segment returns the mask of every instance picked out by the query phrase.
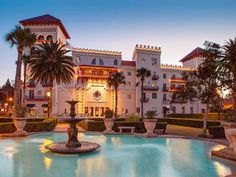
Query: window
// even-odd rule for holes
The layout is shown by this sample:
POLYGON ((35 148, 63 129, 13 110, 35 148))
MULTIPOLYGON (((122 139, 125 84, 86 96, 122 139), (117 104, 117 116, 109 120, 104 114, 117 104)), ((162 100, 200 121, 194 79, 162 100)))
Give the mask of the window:
POLYGON ((165 94, 163 94, 163 101, 166 101, 167 99, 167 95, 165 94))
POLYGON ((185 107, 182 107, 182 113, 185 114, 185 107))
POLYGON ((165 73, 163 75, 164 80, 165 78, 166 80, 166 76, 167 77, 165 73))
POLYGON ((78 55, 76 58, 77 63, 80 63, 80 57, 78 55))
POLYGON ((174 74, 173 73, 172 78, 176 78, 176 75, 174 74))
POLYGON ((131 99, 131 95, 128 95, 128 99, 131 99))
POLYGON ((34 90, 29 90, 29 99, 34 99, 34 90))
POLYGON ((201 112, 204 113, 205 113, 205 109, 201 109, 201 112))
POLYGON ((118 59, 117 61, 115 58, 114 63, 115 66, 118 65, 118 59))
POLYGON ((96 65, 96 58, 94 58, 91 62, 92 65, 96 65))
POLYGON ((100 57, 99 59, 99 65, 104 65, 104 63, 102 59, 100 57))
POLYGON ((131 76, 131 72, 130 71, 126 73, 128 74, 126 75, 131 76))
POLYGON ((145 59, 143 58, 141 61, 142 65, 143 64, 145 63, 145 59))
POLYGON ((136 109, 137 113, 140 113, 140 108, 138 106, 136 109))
POLYGON ((157 99, 157 93, 152 93, 152 99, 157 99))
POLYGON ((44 40, 44 36, 42 35, 41 34, 38 38, 38 40, 41 40, 39 41, 44 40))
POLYGON ((152 58, 152 65, 157 65, 157 58, 152 58))
POLYGON ((167 89, 167 84, 165 83, 163 83, 163 91, 166 91, 167 89))
POLYGON ((46 40, 51 41, 53 41, 53 39, 52 35, 48 35, 46 39, 46 40))
POLYGON ((194 113, 193 108, 194 107, 190 107, 190 114, 193 114, 194 113))
POLYGON ((127 82, 127 85, 130 86, 131 86, 131 82, 127 82))
POLYGON ((38 92, 37 90, 37 95, 42 95, 42 91, 40 89, 38 92))
POLYGON ((176 111, 176 107, 172 107, 172 113, 174 113, 175 115, 176 111))

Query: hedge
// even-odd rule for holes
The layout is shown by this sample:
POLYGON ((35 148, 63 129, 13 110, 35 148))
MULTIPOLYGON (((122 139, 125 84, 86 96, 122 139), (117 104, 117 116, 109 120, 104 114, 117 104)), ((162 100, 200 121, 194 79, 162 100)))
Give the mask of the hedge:
MULTIPOLYGON (((202 113, 198 113, 196 114, 169 114, 165 117, 172 118, 193 118, 202 119, 204 118, 204 114, 202 113)), ((208 119, 217 120, 218 120, 219 116, 218 113, 208 113, 208 119)), ((224 114, 222 114, 220 116, 222 120, 224 118, 224 114)))
POLYGON ((11 122, 13 122, 13 119, 11 118, 0 118, 0 123, 11 122))
MULTIPOLYGON (((163 122, 167 122, 169 124, 184 126, 190 127, 201 128, 203 127, 203 120, 196 119, 184 118, 181 119, 177 118, 161 118, 159 119, 158 120, 158 121, 163 122)), ((213 121, 209 120, 211 121, 207 121, 207 127, 212 126, 218 126, 220 125, 220 121, 213 121)))
MULTIPOLYGON (((81 126, 84 130, 89 131, 98 131, 100 132, 105 130, 105 128, 104 121, 97 121, 89 120, 85 120, 79 123, 80 128, 81 126)), ((138 132, 146 132, 143 122, 131 122, 119 121, 115 121, 113 126, 113 130, 117 132, 119 131, 118 128, 120 126, 135 126, 135 131, 138 132)), ((167 124, 166 122, 158 122, 155 129, 162 129, 166 130, 167 124)))
POLYGON ((209 134, 213 136, 213 138, 225 138, 225 134, 223 126, 209 126, 208 128, 209 134))
MULTIPOLYGON (((44 118, 29 118, 25 121, 30 122, 42 122, 46 119, 44 118)), ((0 118, 0 123, 9 122, 13 122, 13 119, 11 118, 0 118)))
MULTIPOLYGON (((32 122, 31 120, 27 121, 26 125, 25 126, 24 130, 28 132, 34 132, 47 131, 51 131, 55 128, 56 124, 56 119, 50 118, 52 119, 47 119, 43 120, 40 122, 32 122)), ((0 133, 12 133, 17 130, 16 129, 15 126, 13 122, 8 122, 4 123, 0 123, 0 133)), ((39 121, 38 119, 37 121, 39 121)))

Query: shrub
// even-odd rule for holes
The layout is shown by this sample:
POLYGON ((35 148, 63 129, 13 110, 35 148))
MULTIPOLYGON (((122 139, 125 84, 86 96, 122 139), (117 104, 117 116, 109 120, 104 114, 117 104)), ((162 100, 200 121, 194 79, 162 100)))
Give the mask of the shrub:
MULTIPOLYGON (((159 120, 157 121, 166 122, 169 124, 184 126, 190 127, 201 128, 203 127, 203 120, 196 119, 184 118, 181 119, 177 118, 159 118, 161 119, 157 119, 159 120)), ((207 121, 207 127, 212 126, 216 126, 220 125, 220 121, 213 121, 209 120, 211 121, 207 121)))
MULTIPOLYGON (((25 131, 30 132, 36 132, 47 131, 51 131, 55 128, 56 124, 56 119, 52 118, 48 119, 46 119, 40 122, 39 121, 39 119, 35 119, 39 122, 31 122, 33 121, 29 119, 29 122, 28 119, 24 128, 25 131)), ((17 130, 16 129, 15 126, 13 122, 7 122, 3 123, 0 123, 0 133, 12 133, 17 130)))
MULTIPOLYGON (((105 130, 105 126, 103 121, 97 121, 87 120, 83 120, 85 121, 81 121, 78 125, 84 129, 84 130, 89 131, 98 131, 100 132, 105 130)), ((115 121, 113 126, 113 130, 117 132, 119 131, 118 127, 121 126, 134 126, 136 131, 139 132, 146 132, 144 125, 144 123, 139 121, 140 122, 129 122, 119 121, 115 121)), ((166 122, 157 122, 156 127, 156 129, 162 129, 166 130, 167 124, 166 122)))
POLYGON ((155 118, 157 115, 156 111, 149 110, 151 111, 147 111, 146 115, 145 113, 146 117, 146 118, 151 119, 155 118))
POLYGON ((7 122, 5 123, 0 123, 0 133, 13 133, 15 130, 16 132, 16 130, 15 126, 13 122, 7 122))
POLYGON ((227 110, 225 112, 224 121, 229 122, 236 123, 236 111, 232 109, 227 110))
POLYGON ((104 112, 105 116, 105 118, 113 118, 114 112, 111 110, 109 109, 104 112))
POLYGON ((215 138, 225 138, 225 134, 223 126, 209 126, 208 128, 209 134, 213 136, 215 138))
POLYGON ((11 118, 0 118, 0 123, 9 122, 13 122, 13 119, 11 118))
MULTIPOLYGON (((198 114, 169 114, 165 117, 172 118, 191 118, 202 119, 204 118, 204 114, 200 113, 196 113, 198 114)), ((208 119, 214 120, 218 120, 219 118, 219 114, 217 113, 208 113, 208 119)), ((224 118, 224 114, 222 114, 220 115, 221 119, 224 118)))
POLYGON ((141 120, 140 117, 140 116, 133 114, 132 114, 128 115, 128 116, 125 120, 128 122, 137 122, 141 120))

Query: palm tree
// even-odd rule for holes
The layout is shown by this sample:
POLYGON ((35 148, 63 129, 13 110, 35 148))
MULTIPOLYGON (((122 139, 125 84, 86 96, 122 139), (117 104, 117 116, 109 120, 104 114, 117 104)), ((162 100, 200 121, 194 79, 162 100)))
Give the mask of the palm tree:
POLYGON ((74 66, 75 66, 71 59, 65 56, 65 54, 69 52, 69 50, 65 50, 65 45, 60 46, 60 43, 44 43, 39 45, 34 49, 37 51, 37 55, 33 55, 29 64, 29 66, 31 70, 31 78, 37 82, 38 83, 43 84, 48 83, 49 85, 49 90, 50 94, 48 106, 49 110, 49 116, 51 116, 52 108, 52 95, 53 81, 56 81, 57 84, 63 83, 67 84, 71 83, 72 80, 74 76, 74 66))
POLYGON ((16 69, 15 79, 14 96, 14 104, 16 105, 20 105, 21 103, 20 97, 21 79, 21 74, 22 58, 22 54, 25 47, 27 47, 31 46, 35 43, 36 39, 36 35, 32 33, 31 32, 29 28, 25 28, 20 26, 15 26, 15 28, 10 31, 10 32, 6 34, 5 39, 10 45, 11 47, 16 46, 18 54, 18 56, 16 64, 17 64, 16 69))
MULTIPOLYGON (((137 72, 137 77, 139 77, 141 82, 141 118, 143 118, 143 110, 144 94, 144 90, 143 92, 144 88, 145 78, 147 78, 151 76, 151 74, 150 70, 147 69, 142 67, 143 68, 138 69, 137 72)), ((139 83, 138 81, 137 86, 139 83)))
POLYGON ((110 87, 113 86, 115 90, 115 113, 114 115, 116 119, 117 117, 117 113, 118 97, 118 89, 119 85, 124 84, 126 84, 124 75, 120 72, 116 72, 112 74, 111 74, 108 79, 108 84, 110 87))
POLYGON ((22 103, 24 107, 25 103, 25 97, 26 83, 26 74, 27 66, 29 63, 31 58, 30 54, 29 56, 27 55, 23 55, 22 58, 24 70, 23 79, 24 79, 23 82, 23 103, 22 103))
POLYGON ((223 85, 227 87, 231 90, 233 99, 234 101, 233 108, 236 112, 236 38, 233 40, 231 39, 228 41, 226 43, 223 47, 224 53, 223 52, 223 57, 219 59, 219 65, 218 69, 220 74, 221 77, 222 75, 222 81, 223 85))

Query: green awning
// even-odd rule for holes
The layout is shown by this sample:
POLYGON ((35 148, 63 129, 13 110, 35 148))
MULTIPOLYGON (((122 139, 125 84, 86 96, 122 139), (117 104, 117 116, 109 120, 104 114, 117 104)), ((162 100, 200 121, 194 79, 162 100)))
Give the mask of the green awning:
POLYGON ((35 107, 35 104, 27 104, 26 106, 27 108, 31 108, 35 107))
POLYGON ((48 104, 42 104, 42 107, 48 107, 48 104))

